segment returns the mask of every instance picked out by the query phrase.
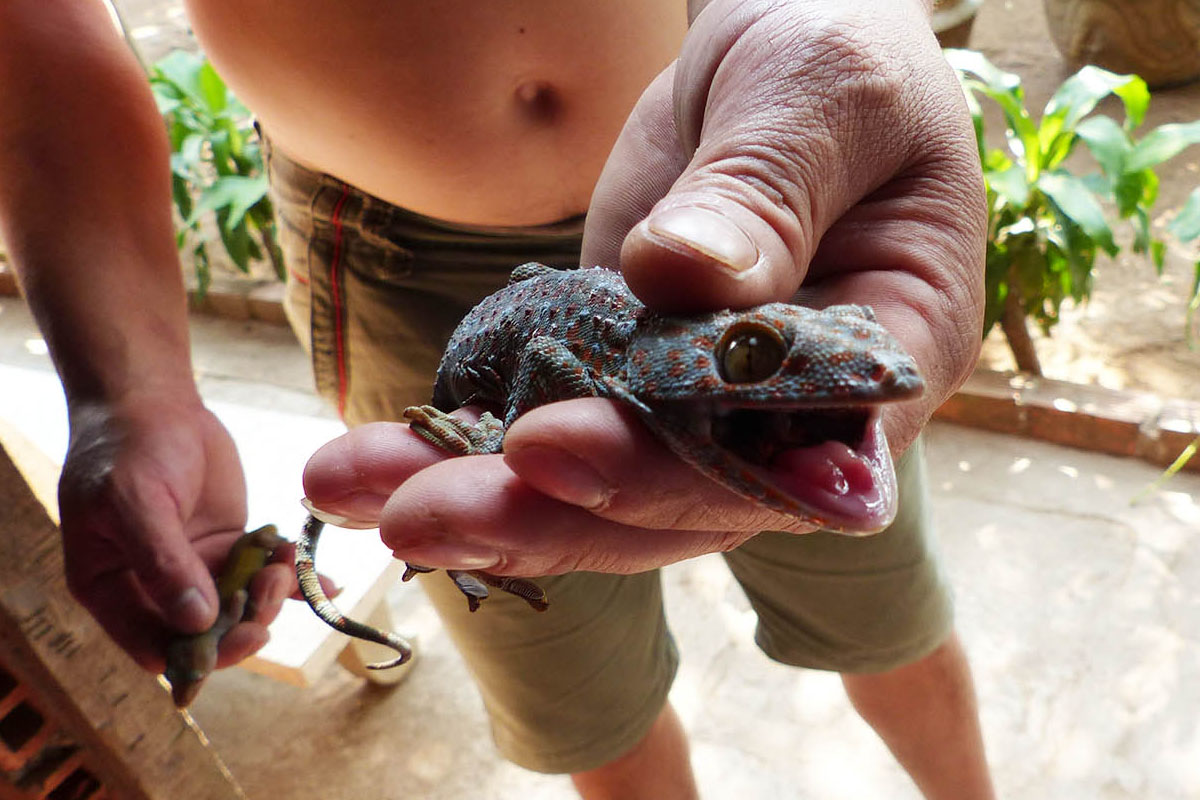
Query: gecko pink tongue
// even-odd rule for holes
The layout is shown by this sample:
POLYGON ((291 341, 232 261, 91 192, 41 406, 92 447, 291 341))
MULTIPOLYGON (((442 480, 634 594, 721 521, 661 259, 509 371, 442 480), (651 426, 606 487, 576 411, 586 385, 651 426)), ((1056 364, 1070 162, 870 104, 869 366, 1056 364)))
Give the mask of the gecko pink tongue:
POLYGON ((868 458, 840 442, 829 441, 815 446, 791 449, 782 452, 771 463, 771 472, 776 486, 818 512, 828 515, 836 527, 865 531, 876 530, 890 521, 890 481, 877 470, 881 466, 890 469, 890 465, 874 465, 868 458))

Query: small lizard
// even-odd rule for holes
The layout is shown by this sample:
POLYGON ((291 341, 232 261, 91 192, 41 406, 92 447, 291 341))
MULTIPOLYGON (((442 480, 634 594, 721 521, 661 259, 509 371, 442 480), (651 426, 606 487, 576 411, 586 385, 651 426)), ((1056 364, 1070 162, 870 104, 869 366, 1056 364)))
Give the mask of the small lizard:
MULTIPOLYGON (((560 271, 537 263, 516 268, 508 286, 485 299, 461 321, 450 340, 438 371, 431 404, 405 410, 413 432, 456 455, 500 453, 506 428, 523 413, 553 401, 592 396, 611 398, 627 405, 676 455, 719 484, 772 509, 842 533, 860 536, 884 529, 895 516, 897 487, 891 458, 881 422, 881 404, 916 398, 925 388, 914 360, 864 306, 840 305, 819 310, 781 303, 688 316, 660 315, 641 305, 617 272, 599 268, 560 271), (466 423, 447 413, 468 404, 488 409, 474 425, 466 423)), ((546 597, 532 581, 493 576, 481 571, 448 571, 475 610, 492 586, 524 597, 536 609, 545 609, 546 597)), ((363 625, 344 619, 320 592, 308 557, 300 576, 311 605, 335 628, 363 625)), ((389 635, 375 631, 368 637, 398 647, 389 635)), ((405 577, 432 570, 409 564, 405 577)))
POLYGON ((203 633, 176 637, 168 644, 164 676, 171 686, 172 696, 177 706, 183 709, 195 699, 203 682, 216 666, 219 642, 228 631, 243 620, 253 615, 249 600, 249 585, 256 574, 267 564, 276 548, 287 541, 277 533, 276 526, 268 524, 244 534, 236 540, 226 557, 222 570, 216 581, 219 604, 218 615, 213 625, 203 633))

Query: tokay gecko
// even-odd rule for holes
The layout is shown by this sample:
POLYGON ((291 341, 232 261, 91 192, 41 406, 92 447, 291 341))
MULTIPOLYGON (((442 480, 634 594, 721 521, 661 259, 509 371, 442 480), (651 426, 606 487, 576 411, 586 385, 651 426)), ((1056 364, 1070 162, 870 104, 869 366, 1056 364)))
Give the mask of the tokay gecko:
MULTIPOLYGON (((559 400, 596 396, 626 404, 674 454, 722 486, 772 509, 847 535, 870 534, 888 526, 896 513, 896 479, 881 419, 881 404, 918 397, 925 387, 914 360, 865 306, 839 305, 819 310, 783 303, 685 316, 659 314, 641 305, 618 273, 598 267, 563 271, 532 263, 516 268, 508 286, 488 297, 467 314, 452 335, 439 368, 431 404, 405 410, 413 432, 456 455, 500 453, 506 427, 528 410, 559 400), (447 413, 471 403, 489 410, 473 425, 447 413)), ((391 646, 400 656, 371 668, 386 668, 406 661, 412 651, 403 639, 343 617, 321 590, 312 559, 324 518, 337 525, 345 520, 316 511, 309 517, 297 548, 297 572, 303 594, 320 617, 342 632, 391 646)), ((493 587, 521 596, 538 611, 547 608, 547 599, 535 582, 472 570, 447 570, 474 610, 493 587)), ((432 569, 410 564, 404 578, 432 569)))

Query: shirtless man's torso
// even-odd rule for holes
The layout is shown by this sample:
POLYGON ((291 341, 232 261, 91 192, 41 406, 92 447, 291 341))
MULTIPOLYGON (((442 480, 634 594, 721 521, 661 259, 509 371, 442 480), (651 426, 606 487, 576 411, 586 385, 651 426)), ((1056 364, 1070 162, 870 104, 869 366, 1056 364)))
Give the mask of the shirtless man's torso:
POLYGON ((187 11, 198 40, 234 91, 255 113, 274 142, 292 158, 319 171, 330 173, 394 204, 430 216, 467 224, 530 225, 552 222, 585 211, 596 180, 616 136, 643 88, 676 56, 687 27, 687 5, 679 0, 617 0, 602 3, 574 0, 480 3, 470 0, 429 3, 352 0, 344 3, 186 0, 187 11))

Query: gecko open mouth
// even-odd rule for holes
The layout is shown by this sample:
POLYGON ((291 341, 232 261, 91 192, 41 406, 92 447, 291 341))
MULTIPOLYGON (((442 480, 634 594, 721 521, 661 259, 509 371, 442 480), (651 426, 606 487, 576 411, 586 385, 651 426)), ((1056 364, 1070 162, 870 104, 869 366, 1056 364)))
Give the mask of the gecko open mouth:
POLYGON ((865 439, 874 408, 867 406, 793 409, 780 410, 737 408, 713 415, 712 438, 727 450, 750 462, 764 465, 769 463, 781 452, 788 449, 813 446, 829 441, 838 441, 853 449, 857 449, 865 439))
POLYGON ((743 463, 756 479, 784 494, 800 511, 820 520, 824 525, 844 533, 861 534, 873 533, 889 525, 895 513, 896 483, 890 452, 882 429, 880 407, 863 405, 775 409, 751 408, 731 408, 712 414, 711 437, 720 448, 743 463))

